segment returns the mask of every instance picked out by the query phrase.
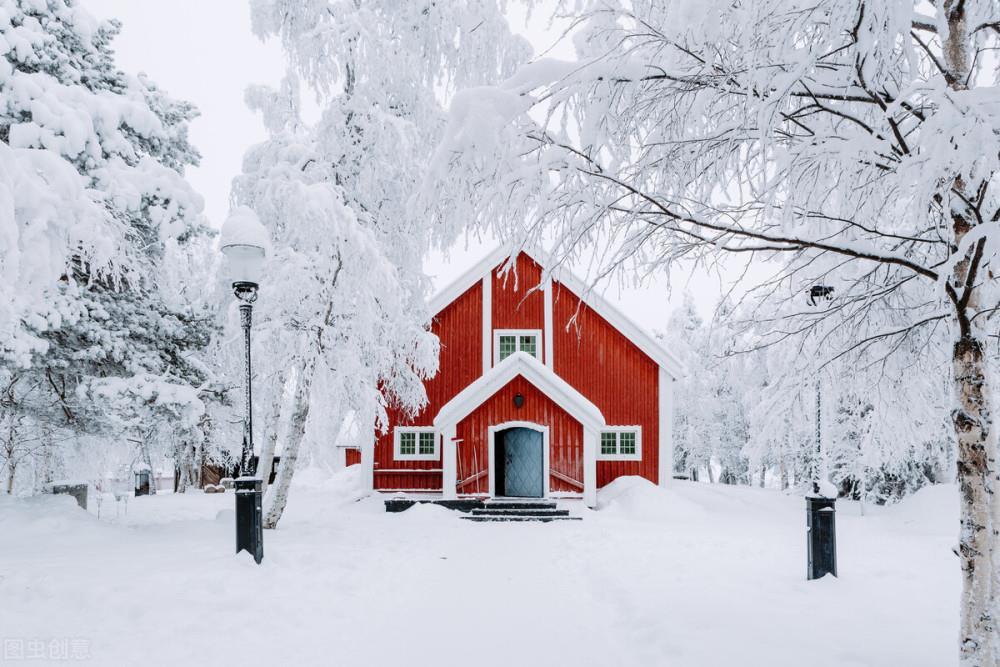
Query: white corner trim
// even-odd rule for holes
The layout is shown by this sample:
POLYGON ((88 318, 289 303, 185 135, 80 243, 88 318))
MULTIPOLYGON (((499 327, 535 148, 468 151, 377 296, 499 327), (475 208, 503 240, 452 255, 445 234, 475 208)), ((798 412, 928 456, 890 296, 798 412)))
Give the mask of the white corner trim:
POLYGON ((482 371, 485 375, 492 366, 492 349, 491 345, 492 337, 492 272, 488 270, 482 279, 482 371))
POLYGON ((552 263, 545 252, 537 248, 527 248, 519 249, 506 246, 499 246, 450 284, 431 298, 428 303, 430 313, 435 316, 477 282, 492 273, 493 269, 520 252, 524 252, 543 268, 543 275, 564 285, 599 315, 606 320, 675 379, 683 378, 687 373, 682 361, 662 346, 659 341, 636 324, 607 299, 588 287, 586 283, 565 269, 559 269, 552 273, 547 273, 552 263))
MULTIPOLYGON (((598 440, 598 446, 596 454, 597 460, 606 461, 642 461, 642 429, 641 425, 609 425, 601 430, 601 434, 608 432, 620 433, 625 432, 635 433, 636 446, 636 450, 635 454, 619 454, 607 455, 601 453, 600 436, 598 440)), ((620 444, 616 442, 616 446, 620 448, 620 444)))
POLYGON ((493 342, 492 349, 493 359, 500 359, 500 336, 513 336, 517 337, 517 351, 520 352, 520 336, 533 336, 536 340, 535 351, 536 349, 535 357, 541 360, 542 350, 542 330, 534 329, 493 329, 493 342))
POLYGON ((519 375, 534 385, 586 427, 598 431, 604 428, 605 422, 603 415, 597 406, 534 357, 522 352, 517 352, 495 366, 487 373, 466 387, 441 408, 434 420, 435 427, 442 431, 449 425, 455 425, 501 388, 519 375))
POLYGON ((495 470, 496 454, 495 437, 497 432, 512 428, 528 428, 542 433, 543 467, 543 497, 548 498, 551 492, 550 449, 549 427, 532 422, 522 421, 510 421, 488 427, 488 491, 490 497, 496 497, 496 485, 495 470))
POLYGON ((659 455, 658 482, 660 486, 666 486, 672 482, 673 474, 673 389, 674 381, 662 367, 658 374, 658 414, 659 430, 658 435, 659 455))
POLYGON ((596 453, 598 445, 599 431, 589 428, 585 426, 583 434, 584 490, 583 496, 585 504, 591 508, 596 508, 597 502, 597 475, 596 470, 597 466, 596 453))
POLYGON ((456 428, 450 425, 439 437, 443 449, 442 464, 442 495, 444 499, 455 499, 457 495, 457 447, 456 428))
POLYGON ((554 369, 554 347, 553 324, 553 299, 552 295, 553 287, 551 277, 545 281, 543 288, 544 302, 544 322, 543 326, 544 356, 543 363, 550 369, 554 369))
POLYGON ((440 440, 437 436, 435 427, 431 426, 398 426, 394 428, 393 439, 393 459, 399 461, 437 461, 440 457, 440 440), (405 432, 410 432, 418 434, 416 441, 417 454, 401 454, 401 448, 400 435, 405 432), (430 433, 435 434, 434 445, 434 453, 430 455, 419 453, 419 433, 430 433))

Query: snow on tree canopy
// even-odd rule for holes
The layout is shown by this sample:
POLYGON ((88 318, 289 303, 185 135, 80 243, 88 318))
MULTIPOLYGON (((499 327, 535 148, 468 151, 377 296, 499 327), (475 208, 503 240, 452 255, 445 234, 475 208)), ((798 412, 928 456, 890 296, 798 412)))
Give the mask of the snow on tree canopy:
MULTIPOLYGON (((79 459, 94 460, 113 451, 125 461, 135 461, 137 445, 146 463, 169 447, 188 449, 202 439, 204 399, 219 400, 225 391, 211 377, 211 368, 195 357, 208 343, 215 324, 205 310, 200 285, 206 281, 208 239, 201 198, 184 179, 184 167, 198 164, 199 156, 188 140, 188 122, 198 114, 191 104, 172 99, 144 75, 129 75, 117 69, 111 44, 119 28, 117 22, 96 20, 75 0, 0 0, 0 382, 5 396, 0 405, 0 457, 9 443, 41 441, 38 478, 49 476, 74 455, 73 448, 94 447, 79 459)), ((13 477, 16 464, 7 455, 8 489, 20 484, 13 477)), ((24 484, 33 476, 22 465, 24 484)))

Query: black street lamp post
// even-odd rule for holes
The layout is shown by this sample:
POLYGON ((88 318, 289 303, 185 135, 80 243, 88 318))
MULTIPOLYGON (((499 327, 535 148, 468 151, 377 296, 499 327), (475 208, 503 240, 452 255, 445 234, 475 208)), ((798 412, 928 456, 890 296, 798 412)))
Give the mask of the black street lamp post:
MULTIPOLYGON (((824 485, 820 483, 824 474, 822 443, 822 405, 821 380, 817 372, 816 381, 816 446, 812 474, 812 492, 806 496, 807 514, 807 580, 820 579, 827 574, 837 575, 836 552, 835 497, 826 497, 824 485)), ((812 306, 818 306, 817 300, 832 301, 834 290, 833 286, 815 285, 808 290, 808 303, 812 306)))
POLYGON ((233 212, 222 229, 221 248, 228 261, 234 294, 239 302, 240 320, 244 335, 244 430, 240 463, 240 476, 234 481, 236 501, 236 552, 248 551, 259 565, 263 558, 262 483, 252 466, 253 448, 251 369, 251 330, 253 305, 258 295, 258 279, 266 255, 267 233, 251 209, 241 206, 233 212))

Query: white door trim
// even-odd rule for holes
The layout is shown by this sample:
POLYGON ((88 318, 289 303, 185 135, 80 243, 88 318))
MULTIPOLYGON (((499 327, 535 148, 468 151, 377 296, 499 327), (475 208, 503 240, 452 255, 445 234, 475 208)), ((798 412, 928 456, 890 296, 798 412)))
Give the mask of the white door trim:
POLYGON ((549 427, 532 422, 522 421, 510 421, 488 427, 488 475, 489 485, 488 489, 490 497, 496 497, 495 478, 495 436, 497 432, 512 428, 526 428, 540 432, 542 436, 543 462, 543 498, 548 498, 550 494, 550 450, 549 427))

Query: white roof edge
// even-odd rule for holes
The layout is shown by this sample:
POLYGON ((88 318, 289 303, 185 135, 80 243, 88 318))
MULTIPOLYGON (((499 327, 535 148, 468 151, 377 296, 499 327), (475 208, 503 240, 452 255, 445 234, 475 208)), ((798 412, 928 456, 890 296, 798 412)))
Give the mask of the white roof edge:
MULTIPOLYGON (((567 270, 561 269, 553 275, 554 279, 574 292, 583 302, 617 329, 668 373, 674 379, 680 379, 688 374, 683 363, 650 334, 635 323, 606 298, 594 291, 589 289, 585 282, 567 270)), ((428 303, 430 312, 435 316, 499 264, 511 256, 512 252, 508 246, 499 246, 431 298, 428 303)), ((523 252, 545 268, 550 265, 548 254, 538 248, 522 248, 517 252, 523 252)))
POLYGON ((434 317, 480 280, 499 263, 510 256, 510 251, 501 245, 496 248, 486 256, 450 283, 444 288, 432 296, 428 302, 429 310, 434 317))
POLYGON ((533 356, 523 352, 518 352, 505 359, 460 392, 443 406, 432 421, 436 428, 458 423, 486 400, 519 375, 538 387, 552 400, 585 426, 598 430, 607 424, 599 408, 533 356))

